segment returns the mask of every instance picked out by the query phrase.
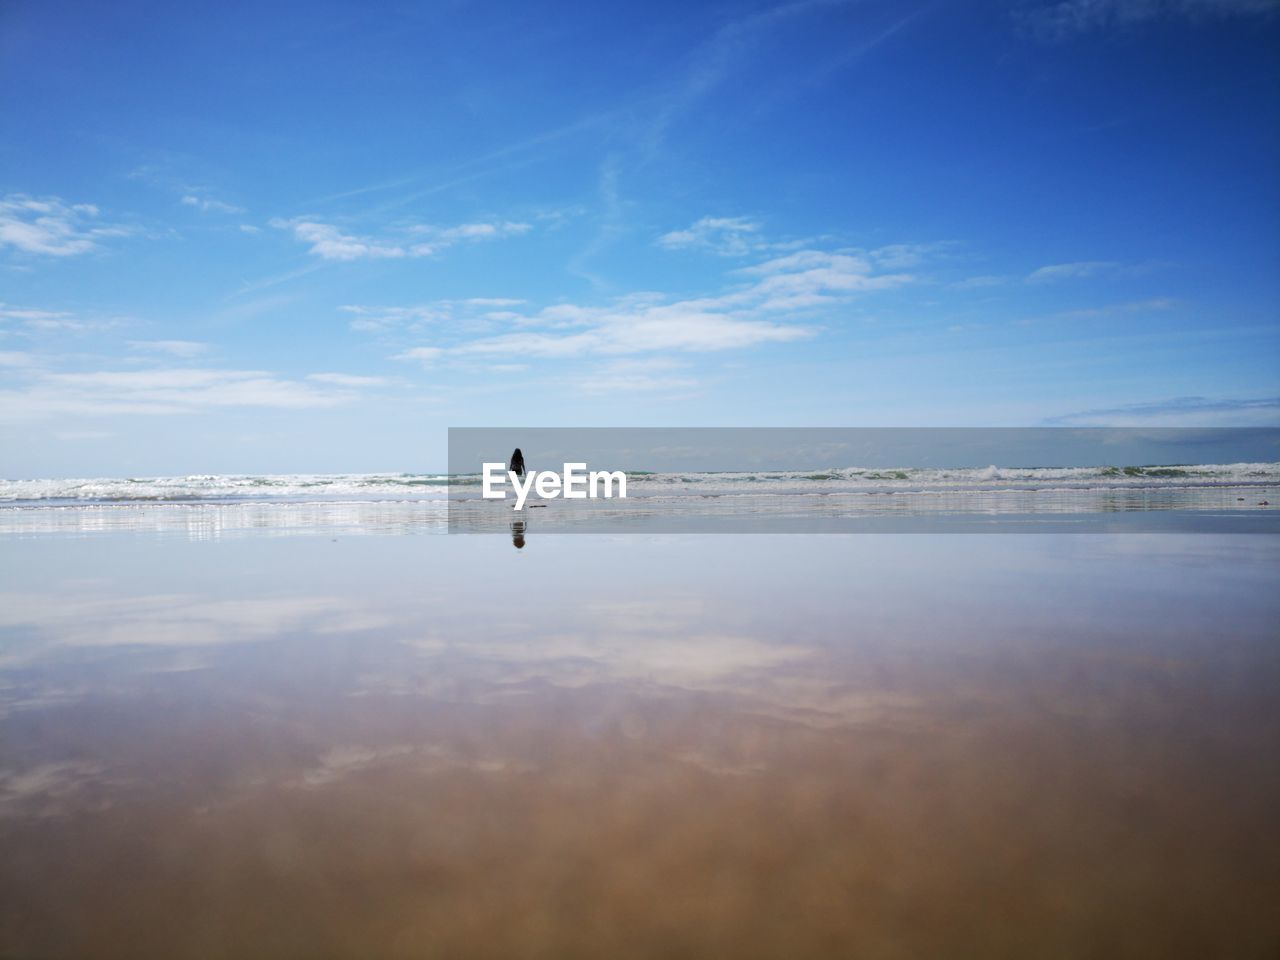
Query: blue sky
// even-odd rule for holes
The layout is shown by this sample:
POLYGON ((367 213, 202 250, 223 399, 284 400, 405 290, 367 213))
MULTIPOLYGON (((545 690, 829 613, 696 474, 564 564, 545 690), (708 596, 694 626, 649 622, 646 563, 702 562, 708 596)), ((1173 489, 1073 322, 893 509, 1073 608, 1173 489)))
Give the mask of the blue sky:
POLYGON ((1009 0, 1005 2, 579 3, 7 3, 0 5, 0 473, 8 477, 442 469, 447 426, 804 426, 1255 425, 1280 423, 1280 9, 1278 0, 1009 0))

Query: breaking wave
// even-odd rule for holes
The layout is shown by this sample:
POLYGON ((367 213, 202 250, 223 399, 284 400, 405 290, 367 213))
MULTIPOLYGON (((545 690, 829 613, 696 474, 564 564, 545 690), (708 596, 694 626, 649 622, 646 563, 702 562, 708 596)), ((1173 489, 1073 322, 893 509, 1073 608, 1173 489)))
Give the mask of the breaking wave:
MULTIPOLYGON (((628 471, 628 496, 653 496, 818 493, 895 493, 969 491, 982 492, 1232 486, 1265 486, 1280 483, 1280 463, 1240 463, 1232 464, 1051 467, 915 468, 887 469, 851 467, 796 471, 724 472, 695 473, 628 471)), ((372 474, 300 475, 194 475, 185 477, 0 480, 0 503, 27 506, 96 503, 201 502, 316 502, 427 501, 479 497, 479 475, 378 473, 372 474)))

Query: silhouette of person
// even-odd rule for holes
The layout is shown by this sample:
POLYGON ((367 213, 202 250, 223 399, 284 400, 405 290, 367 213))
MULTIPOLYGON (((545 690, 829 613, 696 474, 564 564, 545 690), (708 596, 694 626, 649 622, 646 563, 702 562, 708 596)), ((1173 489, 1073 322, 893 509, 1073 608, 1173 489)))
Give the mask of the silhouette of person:
POLYGON ((520 448, 516 448, 511 457, 509 470, 520 477, 524 477, 526 472, 523 455, 520 448))
POLYGON ((512 542, 516 549, 523 549, 525 545, 525 540, 526 522, 522 520, 516 520, 511 523, 510 527, 512 538, 512 542))

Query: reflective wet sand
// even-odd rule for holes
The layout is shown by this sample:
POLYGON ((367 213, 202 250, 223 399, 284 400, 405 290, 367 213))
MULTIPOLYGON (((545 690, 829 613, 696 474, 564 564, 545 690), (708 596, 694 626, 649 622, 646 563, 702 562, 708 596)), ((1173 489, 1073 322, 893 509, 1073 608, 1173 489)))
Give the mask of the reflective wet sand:
POLYGON ((129 533, 0 541, 0 956, 27 957, 757 957, 1274 957, 1280 947, 1280 655, 1280 544, 1274 536, 540 536, 534 527, 510 536, 248 537, 213 543, 129 533))

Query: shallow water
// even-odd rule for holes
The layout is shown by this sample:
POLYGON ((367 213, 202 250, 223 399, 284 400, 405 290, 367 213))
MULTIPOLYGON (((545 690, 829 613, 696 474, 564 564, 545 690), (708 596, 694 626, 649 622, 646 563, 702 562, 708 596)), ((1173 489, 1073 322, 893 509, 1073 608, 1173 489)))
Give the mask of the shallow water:
POLYGON ((0 544, 0 953, 14 957, 833 956, 1274 956, 1280 945, 1280 701, 1280 539, 1270 535, 782 536, 543 536, 537 527, 493 536, 411 536, 427 527, 390 526, 377 538, 318 521, 293 530, 271 517, 223 539, 182 529, 11 532, 0 544))

